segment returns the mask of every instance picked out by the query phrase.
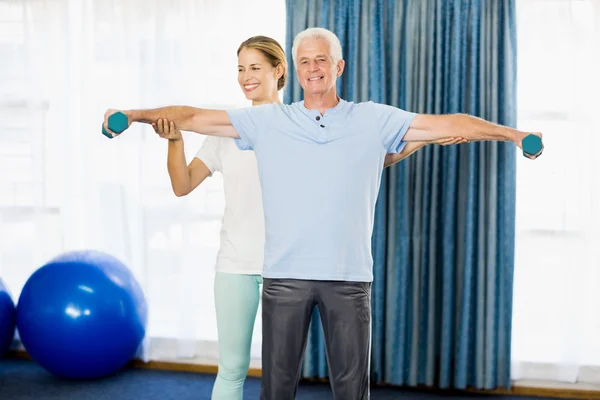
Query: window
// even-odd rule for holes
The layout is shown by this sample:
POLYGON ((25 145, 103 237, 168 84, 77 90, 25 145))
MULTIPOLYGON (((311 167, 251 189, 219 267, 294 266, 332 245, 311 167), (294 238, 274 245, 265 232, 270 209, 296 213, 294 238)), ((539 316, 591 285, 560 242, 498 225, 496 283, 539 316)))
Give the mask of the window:
MULTIPOLYGON (((100 134, 103 112, 108 108, 152 108, 172 104, 186 104, 209 108, 235 108, 249 105, 237 83, 237 47, 246 38, 259 34, 271 36, 285 46, 285 1, 259 0, 247 4, 232 0, 184 0, 176 3, 159 1, 135 2, 76 2, 64 0, 0 3, 0 187, 0 272, 16 299, 29 276, 47 260, 66 250, 90 248, 106 251, 124 260, 141 282, 151 310, 147 337, 173 340, 176 345, 160 348, 150 345, 150 358, 202 357, 213 354, 217 337, 212 286, 224 200, 221 176, 216 175, 184 199, 173 196, 166 167, 167 144, 147 126, 135 125, 118 139, 108 140, 100 134), (201 342, 208 343, 208 348, 196 345, 201 342), (199 347, 208 354, 198 354, 199 347)), ((190 161, 203 141, 201 134, 185 133, 186 158, 190 161)), ((261 334, 256 334, 254 356, 259 356, 261 334)), ((260 312, 256 330, 260 333, 260 312)))
POLYGON ((600 264, 598 225, 600 221, 600 181, 594 175, 600 171, 600 164, 596 155, 600 124, 597 95, 600 88, 600 5, 594 0, 518 0, 517 4, 518 26, 518 125, 520 130, 544 132, 545 154, 534 162, 521 157, 518 161, 517 190, 517 224, 513 326, 514 379, 546 379, 570 381, 585 380, 587 366, 600 366, 600 347, 595 339, 600 333, 600 318, 597 312, 600 302, 596 288, 600 282, 598 271, 600 264), (552 367, 541 368, 543 363, 552 367))

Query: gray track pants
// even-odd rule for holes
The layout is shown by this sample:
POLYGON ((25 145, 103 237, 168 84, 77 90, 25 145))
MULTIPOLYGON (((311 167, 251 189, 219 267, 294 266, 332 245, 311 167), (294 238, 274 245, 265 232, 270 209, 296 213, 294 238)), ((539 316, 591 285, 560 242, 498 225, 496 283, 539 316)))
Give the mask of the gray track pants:
POLYGON ((323 327, 329 376, 335 400, 369 400, 370 337, 371 329, 371 283, 361 282, 297 280, 289 279, 265 279, 263 284, 262 305, 262 377, 261 400, 291 400, 295 397, 301 370, 301 364, 306 345, 308 330, 313 308, 318 305, 323 327))

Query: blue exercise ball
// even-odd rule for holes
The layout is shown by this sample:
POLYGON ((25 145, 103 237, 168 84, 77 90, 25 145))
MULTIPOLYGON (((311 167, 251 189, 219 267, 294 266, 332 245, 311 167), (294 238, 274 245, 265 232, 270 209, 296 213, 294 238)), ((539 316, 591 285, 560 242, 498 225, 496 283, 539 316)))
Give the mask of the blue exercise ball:
POLYGON ((77 251, 64 254, 52 260, 33 273, 24 286, 17 304, 17 327, 21 341, 30 356, 48 371, 58 377, 72 379, 96 379, 115 373, 134 357, 145 335, 147 320, 147 306, 142 289, 129 269, 115 257, 98 251, 77 251))
POLYGON ((4 356, 11 346, 15 331, 16 323, 16 309, 10 293, 3 281, 0 278, 0 359, 4 356))

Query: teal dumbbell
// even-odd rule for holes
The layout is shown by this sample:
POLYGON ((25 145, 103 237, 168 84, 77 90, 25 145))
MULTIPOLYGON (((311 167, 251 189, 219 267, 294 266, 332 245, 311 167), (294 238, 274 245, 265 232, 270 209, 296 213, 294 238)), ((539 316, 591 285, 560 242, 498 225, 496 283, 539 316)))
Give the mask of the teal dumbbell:
MULTIPOLYGON (((127 116, 121 112, 117 112, 109 116, 108 121, 108 128, 112 131, 116 133, 121 133, 127 129, 129 125, 127 116)), ((109 138, 113 137, 109 132, 108 133, 102 124, 102 134, 109 138)))
POLYGON ((531 156, 535 157, 539 156, 542 152, 543 147, 542 140, 538 135, 528 134, 522 141, 523 156, 531 156))

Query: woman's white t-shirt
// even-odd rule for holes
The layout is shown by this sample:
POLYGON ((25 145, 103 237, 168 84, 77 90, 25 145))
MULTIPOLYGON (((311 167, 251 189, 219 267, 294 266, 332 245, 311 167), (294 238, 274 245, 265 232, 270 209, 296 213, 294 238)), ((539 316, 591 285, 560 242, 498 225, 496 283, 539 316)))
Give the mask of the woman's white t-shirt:
POLYGON ((261 193, 255 154, 253 151, 240 151, 232 138, 208 136, 205 140, 196 155, 209 169, 213 173, 218 171, 222 173, 223 178, 225 201, 225 207, 220 236, 220 247, 217 258, 216 271, 221 272, 241 274, 262 274, 263 267, 265 234, 264 227, 264 217, 261 193))

